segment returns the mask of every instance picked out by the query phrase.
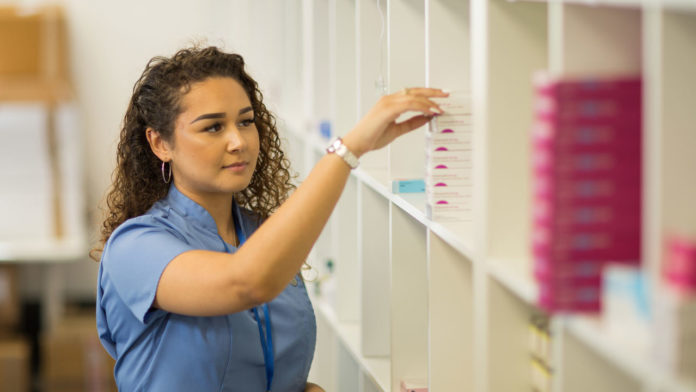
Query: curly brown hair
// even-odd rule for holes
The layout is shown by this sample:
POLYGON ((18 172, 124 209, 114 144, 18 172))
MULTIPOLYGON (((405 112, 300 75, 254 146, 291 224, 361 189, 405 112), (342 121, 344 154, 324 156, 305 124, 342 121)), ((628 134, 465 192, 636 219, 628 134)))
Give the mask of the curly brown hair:
POLYGON ((161 163, 152 151, 146 137, 146 129, 150 127, 160 133, 167 142, 173 142, 174 123, 181 111, 181 100, 194 84, 211 77, 230 77, 239 82, 249 97, 255 116, 255 124, 259 134, 260 148, 256 169, 247 188, 235 194, 235 199, 240 206, 248 208, 262 218, 268 217, 287 197, 294 188, 290 171, 290 163, 281 148, 281 143, 274 116, 263 103, 263 96, 256 82, 246 73, 244 59, 239 54, 225 53, 213 46, 204 48, 194 47, 180 50, 170 58, 158 56, 151 59, 133 89, 133 93, 124 118, 117 150, 117 166, 112 176, 113 184, 106 197, 107 215, 102 225, 100 242, 89 254, 96 260, 113 231, 126 220, 144 214, 157 201, 166 196, 170 185, 163 181, 160 170, 161 163))

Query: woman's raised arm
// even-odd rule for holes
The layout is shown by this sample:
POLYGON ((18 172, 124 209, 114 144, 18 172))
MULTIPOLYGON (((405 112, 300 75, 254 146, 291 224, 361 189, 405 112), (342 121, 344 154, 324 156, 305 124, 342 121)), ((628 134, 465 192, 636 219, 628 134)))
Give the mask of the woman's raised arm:
MULTIPOLYGON (((234 254, 205 251, 190 251, 177 256, 165 269, 158 285, 155 301, 155 307, 182 314, 206 316, 226 314, 251 308, 271 300, 281 293, 299 270, 330 216, 342 192, 350 172, 350 167, 337 154, 327 154, 321 159, 294 193, 255 232, 234 254)), ((431 98, 448 96, 441 89, 415 88, 382 97, 376 104, 342 140, 347 148, 358 157, 370 151, 384 147, 396 138, 425 124, 435 115, 441 113, 441 109, 431 98), (408 120, 396 124, 396 118, 407 112, 419 113, 408 120)))

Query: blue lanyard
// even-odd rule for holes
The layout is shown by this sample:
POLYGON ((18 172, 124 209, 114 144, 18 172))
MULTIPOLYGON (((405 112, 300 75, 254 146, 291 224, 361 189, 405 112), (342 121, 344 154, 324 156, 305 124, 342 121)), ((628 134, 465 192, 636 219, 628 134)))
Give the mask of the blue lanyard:
MULTIPOLYGON (((274 353, 272 336, 271 331, 271 321, 270 310, 267 304, 263 304, 262 307, 264 313, 265 323, 265 334, 260 317, 259 316, 258 308, 253 308, 253 312, 257 322, 264 358, 266 373, 266 391, 270 392, 274 373, 274 353)), ((241 222, 238 222, 235 218, 235 231, 238 239, 239 247, 245 242, 246 238, 245 234, 241 228, 241 222)))
POLYGON ((266 391, 271 392, 271 386, 274 373, 274 357, 272 336, 271 331, 270 311, 267 304, 263 304, 263 308, 265 319, 266 329, 266 333, 264 333, 261 321, 259 317, 258 309, 254 307, 253 311, 257 321, 264 358, 266 370, 266 380, 267 382, 266 391))

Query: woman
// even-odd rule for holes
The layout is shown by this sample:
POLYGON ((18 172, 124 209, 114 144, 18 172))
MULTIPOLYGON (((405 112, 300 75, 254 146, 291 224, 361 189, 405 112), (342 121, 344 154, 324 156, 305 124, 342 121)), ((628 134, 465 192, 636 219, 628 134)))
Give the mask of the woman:
POLYGON ((336 142, 292 196, 288 162, 281 149, 273 116, 266 109, 256 82, 245 72, 243 58, 211 47, 181 50, 170 58, 157 57, 151 60, 135 86, 121 132, 113 187, 107 197, 108 213, 102 229, 103 243, 97 293, 97 327, 102 344, 117 361, 114 372, 120 391, 323 391, 319 386, 306 382, 314 351, 316 327, 314 316, 299 270, 335 205, 356 159, 368 151, 383 147, 400 135, 425 124, 440 108, 428 98, 446 96, 440 89, 413 89, 385 97, 341 140, 336 142), (401 124, 394 120, 407 110, 423 113, 401 124))

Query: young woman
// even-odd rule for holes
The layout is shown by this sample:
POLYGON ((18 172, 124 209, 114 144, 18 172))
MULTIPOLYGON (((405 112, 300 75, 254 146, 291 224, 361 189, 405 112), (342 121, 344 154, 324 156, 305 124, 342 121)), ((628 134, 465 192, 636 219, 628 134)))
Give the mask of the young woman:
POLYGON ((170 58, 152 58, 134 88, 121 131, 113 186, 107 197, 108 212, 103 228, 97 299, 97 328, 104 347, 117 360, 114 373, 120 391, 323 391, 319 386, 306 382, 314 351, 316 327, 313 312, 299 270, 335 206, 351 170, 361 155, 384 146, 400 135, 421 126, 442 110, 429 98, 447 96, 441 90, 417 88, 386 96, 341 140, 336 141, 292 196, 288 161, 282 151, 273 115, 266 109, 256 82, 246 73, 242 57, 212 47, 183 49, 170 58), (394 120, 408 110, 421 113, 400 124, 394 120))

